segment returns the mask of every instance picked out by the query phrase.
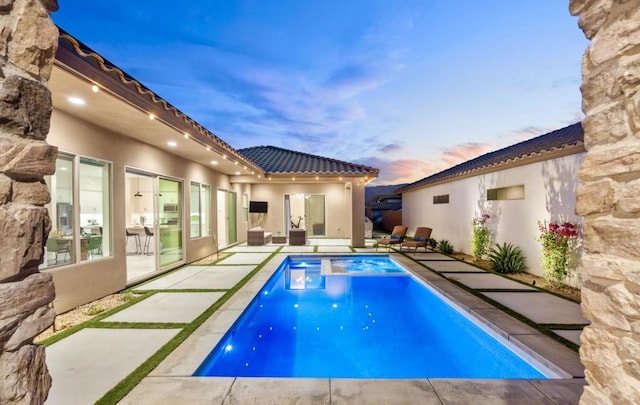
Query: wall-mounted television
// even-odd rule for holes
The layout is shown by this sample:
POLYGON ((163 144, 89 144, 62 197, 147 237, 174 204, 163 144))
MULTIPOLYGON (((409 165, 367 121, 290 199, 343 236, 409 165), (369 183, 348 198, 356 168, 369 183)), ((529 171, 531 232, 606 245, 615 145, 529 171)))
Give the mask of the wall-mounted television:
POLYGON ((252 213, 267 213, 268 207, 268 202, 264 201, 250 201, 249 208, 249 212, 252 213))

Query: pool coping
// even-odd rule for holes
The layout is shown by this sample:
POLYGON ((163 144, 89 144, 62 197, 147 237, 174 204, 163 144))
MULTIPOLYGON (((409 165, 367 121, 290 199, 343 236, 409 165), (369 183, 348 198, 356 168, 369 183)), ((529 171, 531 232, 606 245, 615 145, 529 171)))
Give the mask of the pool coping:
MULTIPOLYGON (((330 398, 335 394, 335 385, 346 379, 257 378, 231 377, 193 377, 192 375, 207 355, 219 341, 287 256, 299 256, 299 254, 277 253, 241 288, 166 358, 125 397, 123 403, 133 403, 138 399, 174 388, 164 394, 170 396, 177 386, 183 387, 192 393, 200 390, 204 398, 213 395, 212 402, 222 395, 223 400, 251 400, 241 395, 251 395, 252 387, 260 392, 266 380, 272 386, 299 387, 301 391, 292 392, 288 389, 277 390, 272 393, 283 400, 287 392, 292 395, 310 395, 319 399, 325 393, 330 398)), ((354 386, 367 386, 366 381, 375 381, 377 385, 389 385, 389 393, 394 393, 401 380, 415 388, 420 387, 417 391, 423 394, 440 389, 463 391, 469 394, 478 391, 478 383, 483 387, 493 387, 487 395, 495 395, 504 388, 507 394, 523 389, 528 390, 530 385, 535 388, 534 392, 543 392, 545 398, 555 401, 554 396, 561 395, 562 401, 567 392, 572 392, 572 402, 579 386, 580 393, 584 383, 584 369, 576 353, 550 337, 527 325, 449 281, 402 254, 384 252, 378 255, 390 255, 417 277, 439 293, 456 304, 470 315, 508 340, 528 355, 565 377, 559 379, 543 380, 505 379, 487 380, 449 379, 402 379, 392 380, 348 379, 354 386), (540 387, 548 387, 546 392, 540 387)), ((310 256, 342 256, 355 254, 309 253, 310 256)), ((445 398, 447 393, 442 393, 438 398, 445 398)))

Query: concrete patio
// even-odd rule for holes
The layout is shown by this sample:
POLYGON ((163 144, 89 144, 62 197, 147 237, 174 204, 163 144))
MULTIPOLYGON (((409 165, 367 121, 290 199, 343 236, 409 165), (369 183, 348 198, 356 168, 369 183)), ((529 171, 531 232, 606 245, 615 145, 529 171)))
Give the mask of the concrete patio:
MULTIPOLYGON (((163 403, 323 403, 327 404, 358 403, 507 403, 566 404, 577 403, 584 384, 584 372, 577 353, 555 340, 492 305, 477 295, 482 294, 534 322, 542 324, 586 324, 577 304, 486 272, 436 253, 402 254, 392 251, 391 255, 411 271, 461 308, 513 343, 529 357, 557 372, 563 378, 548 380, 411 379, 391 380, 191 377, 195 370, 289 253, 307 253, 311 250, 346 253, 349 241, 324 239, 317 245, 305 246, 236 246, 225 251, 233 254, 212 266, 188 266, 139 286, 135 290, 155 292, 147 298, 100 321, 111 328, 86 328, 47 347, 47 361, 53 380, 53 386, 46 404, 92 403, 99 399, 211 306, 223 298, 227 300, 136 386, 120 403, 128 404, 163 403), (259 265, 261 269, 232 296, 224 295, 259 265), (139 322, 154 322, 167 324, 147 329, 140 327, 139 322), (137 323, 137 328, 128 328, 126 323, 137 323), (477 293, 461 287, 450 280, 466 286, 477 293)), ((579 330, 560 330, 558 334, 579 344, 579 330)), ((355 249, 370 252, 376 249, 355 249)))

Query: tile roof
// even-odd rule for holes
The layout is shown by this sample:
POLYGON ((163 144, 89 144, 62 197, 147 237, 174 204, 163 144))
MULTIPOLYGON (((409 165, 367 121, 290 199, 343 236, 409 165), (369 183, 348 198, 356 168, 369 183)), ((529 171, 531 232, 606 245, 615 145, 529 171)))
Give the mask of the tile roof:
POLYGON ((317 174, 330 175, 361 175, 377 177, 380 170, 367 166, 329 158, 285 149, 273 146, 258 146, 238 150, 246 158, 260 166, 267 174, 298 174, 302 175, 306 174, 311 175, 317 174))
POLYGON ((546 153, 574 147, 584 151, 583 129, 581 123, 577 123, 516 144, 502 149, 491 152, 452 167, 399 188, 394 191, 400 193, 416 188, 426 186, 430 184, 453 180, 458 177, 485 169, 494 168, 498 170, 501 165, 521 160, 526 164, 526 159, 536 157, 546 153))

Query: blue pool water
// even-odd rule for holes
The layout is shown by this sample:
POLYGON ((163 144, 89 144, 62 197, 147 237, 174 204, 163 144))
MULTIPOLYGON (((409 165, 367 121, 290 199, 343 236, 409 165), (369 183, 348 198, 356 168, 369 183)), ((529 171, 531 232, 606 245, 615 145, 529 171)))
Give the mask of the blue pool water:
POLYGON ((322 275, 318 260, 304 261, 287 259, 196 371, 195 376, 315 377, 344 378, 546 378, 543 374, 449 305, 423 284, 408 273, 381 276, 322 275))

